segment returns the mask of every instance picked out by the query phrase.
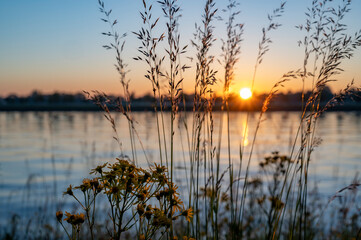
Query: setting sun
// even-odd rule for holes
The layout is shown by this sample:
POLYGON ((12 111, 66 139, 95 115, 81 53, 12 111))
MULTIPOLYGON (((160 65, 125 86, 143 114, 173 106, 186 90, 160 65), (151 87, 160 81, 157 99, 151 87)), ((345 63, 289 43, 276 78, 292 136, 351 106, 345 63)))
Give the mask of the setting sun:
POLYGON ((240 96, 241 98, 246 100, 247 99, 251 98, 252 96, 252 90, 251 92, 250 88, 242 88, 240 91, 240 96))

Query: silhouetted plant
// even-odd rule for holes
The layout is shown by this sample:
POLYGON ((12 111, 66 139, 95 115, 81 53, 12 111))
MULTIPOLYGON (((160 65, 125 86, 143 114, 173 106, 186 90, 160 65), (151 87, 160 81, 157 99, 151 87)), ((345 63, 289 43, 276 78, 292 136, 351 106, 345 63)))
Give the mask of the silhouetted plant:
POLYGON ((56 216, 68 235, 69 239, 77 239, 82 225, 85 220, 92 239, 95 239, 94 235, 94 231, 96 224, 95 208, 96 200, 103 196, 107 200, 108 204, 106 209, 111 225, 109 231, 110 237, 114 239, 121 239, 122 234, 136 227, 139 239, 150 239, 156 237, 158 238, 165 234, 169 234, 171 226, 173 221, 180 217, 184 217, 187 221, 191 221, 193 214, 192 208, 185 209, 182 200, 179 198, 178 187, 170 181, 166 167, 156 164, 148 170, 137 167, 133 164, 126 160, 118 159, 114 164, 106 164, 100 165, 92 170, 91 174, 95 174, 99 176, 92 179, 84 179, 81 185, 74 187, 70 185, 64 194, 72 197, 80 206, 84 213, 74 214, 66 213, 67 218, 65 219, 72 227, 72 232, 70 235, 61 221, 63 221, 63 213, 59 211, 56 216), (83 195, 83 199, 79 196, 83 195))
MULTIPOLYGON (((227 34, 222 46, 222 64, 224 69, 222 110, 227 120, 227 167, 221 167, 223 122, 221 120, 219 134, 215 134, 214 108, 215 98, 214 87, 219 82, 212 49, 216 40, 214 27, 217 11, 215 0, 206 0, 201 22, 196 28, 192 45, 195 49, 195 66, 193 111, 191 128, 185 121, 180 121, 186 130, 188 150, 184 165, 188 194, 188 208, 184 208, 174 181, 176 171, 174 165, 176 158, 174 149, 176 121, 181 100, 185 101, 182 91, 183 73, 189 66, 181 64, 181 56, 186 53, 187 46, 181 47, 178 29, 181 9, 177 0, 162 0, 157 2, 163 12, 166 25, 165 32, 154 37, 154 31, 160 18, 152 18, 153 5, 143 0, 143 9, 140 14, 143 25, 139 31, 133 32, 140 42, 135 60, 146 62, 145 78, 151 82, 156 115, 160 165, 150 163, 136 130, 131 110, 131 95, 129 91, 129 82, 126 78, 126 66, 121 55, 124 45, 123 38, 113 29, 117 22, 110 19, 111 10, 105 10, 104 3, 99 0, 100 10, 105 16, 103 21, 110 24, 111 31, 102 34, 113 38, 113 42, 103 47, 116 51, 116 66, 124 92, 123 99, 115 103, 128 121, 133 162, 118 158, 116 163, 99 166, 93 172, 100 176, 91 180, 84 179, 83 184, 73 189, 83 193, 84 200, 80 200, 71 187, 65 192, 76 200, 84 211, 83 215, 67 213, 66 221, 70 223, 72 228, 69 238, 79 237, 80 229, 88 228, 93 239, 96 223, 95 201, 100 194, 107 200, 111 228, 109 236, 117 240, 127 232, 136 232, 138 239, 162 238, 175 239, 182 234, 200 239, 268 239, 297 238, 312 239, 323 235, 314 224, 322 218, 318 213, 311 212, 308 176, 312 153, 322 141, 316 136, 317 120, 324 110, 350 93, 353 84, 348 85, 340 94, 335 96, 324 109, 320 104, 322 93, 342 70, 341 64, 344 59, 351 58, 355 49, 361 45, 361 31, 349 37, 342 20, 350 8, 351 1, 344 0, 338 9, 330 7, 331 0, 314 0, 306 15, 306 23, 297 27, 307 33, 301 44, 305 47, 304 65, 299 69, 285 73, 273 86, 264 100, 246 157, 243 142, 239 145, 239 163, 231 157, 231 136, 229 115, 230 87, 234 80, 234 72, 240 56, 244 25, 238 23, 238 1, 228 0, 226 27, 227 34), (251 176, 250 168, 259 129, 272 100, 283 85, 290 80, 303 82, 302 106, 299 126, 289 153, 285 154, 274 152, 259 163, 259 177, 251 176), (137 138, 150 168, 146 171, 138 166, 136 140, 137 138), (187 220, 187 225, 181 230, 173 224, 179 216, 187 220), (305 95, 307 79, 312 81, 311 94, 305 95), (169 104, 170 118, 165 119, 166 100, 169 104), (168 120, 170 127, 168 131, 164 128, 168 120), (167 83, 166 89, 161 87, 162 81, 167 83), (167 48, 159 50, 162 42, 167 48), (218 146, 214 141, 218 136, 218 146)), ((273 42, 268 34, 282 25, 278 22, 284 11, 286 2, 282 2, 268 17, 269 24, 263 28, 252 79, 252 92, 258 69, 273 42)), ((93 98, 105 112, 106 118, 110 121, 122 154, 121 142, 116 129, 116 124, 108 107, 111 103, 105 94, 94 92, 93 98)), ((340 212, 346 225, 344 236, 352 236, 348 233, 358 228, 357 220, 359 215, 352 216, 349 222, 346 198, 340 212)), ((64 228, 62 215, 59 211, 56 216, 64 228)), ((241 137, 245 138, 249 117, 247 113, 245 130, 241 137)))

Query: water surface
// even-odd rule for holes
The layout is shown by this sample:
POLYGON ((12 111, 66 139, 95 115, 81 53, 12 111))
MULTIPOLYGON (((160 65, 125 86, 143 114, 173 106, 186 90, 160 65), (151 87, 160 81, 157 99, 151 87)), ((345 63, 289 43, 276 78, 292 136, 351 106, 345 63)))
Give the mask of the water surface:
MULTIPOLYGON (((115 114, 116 127, 121 141, 121 146, 113 139, 114 133, 109 122, 105 118, 101 112, 1 112, 0 117, 0 217, 1 222, 7 221, 13 214, 32 216, 37 208, 52 213, 66 204, 66 199, 61 195, 69 184, 78 185, 83 178, 88 176, 90 169, 101 163, 112 161, 121 153, 133 159, 130 144, 128 123, 121 114, 115 114)), ((349 184, 361 169, 361 115, 357 112, 336 112, 326 114, 320 118, 317 127, 317 136, 323 140, 321 145, 314 152, 310 169, 311 186, 317 186, 319 191, 326 199, 332 196, 336 191, 349 184)), ((285 154, 289 153, 299 125, 299 112, 273 112, 267 114, 261 124, 256 140, 251 162, 251 172, 254 176, 258 173, 258 162, 275 150, 285 154)), ((146 166, 153 162, 160 163, 155 115, 148 112, 134 113, 137 131, 135 155, 140 166, 146 166)), ((258 121, 259 113, 250 113, 247 130, 247 114, 240 112, 230 114, 231 148, 232 160, 239 162, 239 147, 242 142, 245 144, 244 155, 247 160, 254 134, 255 128, 258 121)), ((187 135, 191 134, 191 112, 184 117, 177 119, 175 142, 176 179, 179 186, 185 186, 187 177, 186 170, 189 165, 187 135), (184 126, 185 121, 189 128, 188 132, 184 126)), ((224 170, 228 165, 226 145, 226 127, 225 122, 222 136, 221 166, 224 170)), ((221 119, 226 117, 219 113, 214 113, 215 132, 218 136, 221 119)), ((169 125, 167 120, 165 127, 167 132, 166 139, 169 148, 169 125)), ((165 120, 170 118, 169 114, 165 113, 165 120)), ((218 143, 217 135, 213 142, 218 143)))

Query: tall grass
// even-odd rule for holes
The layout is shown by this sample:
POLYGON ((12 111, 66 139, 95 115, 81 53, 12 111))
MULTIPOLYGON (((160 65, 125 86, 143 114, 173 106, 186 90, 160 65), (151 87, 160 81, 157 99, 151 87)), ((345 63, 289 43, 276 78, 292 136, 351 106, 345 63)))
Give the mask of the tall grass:
MULTIPOLYGON (((361 31, 349 36, 342 21, 344 17, 350 10, 351 0, 342 0, 337 8, 331 0, 313 0, 311 6, 306 13, 306 23, 297 27, 305 33, 305 38, 298 43, 304 48, 303 66, 298 69, 287 72, 277 81, 265 100, 256 124, 249 150, 246 155, 245 146, 241 141, 238 159, 232 158, 229 103, 230 87, 234 81, 234 71, 240 58, 244 25, 237 22, 240 16, 239 3, 235 0, 228 0, 225 20, 226 36, 222 41, 222 64, 224 71, 224 77, 219 80, 217 73, 216 57, 211 54, 216 45, 216 37, 214 32, 218 11, 215 0, 206 0, 200 22, 196 24, 194 38, 191 42, 195 56, 194 96, 193 103, 192 120, 191 126, 185 121, 179 121, 183 126, 187 134, 182 140, 188 148, 185 161, 187 194, 188 200, 184 203, 189 211, 194 210, 194 217, 187 216, 188 223, 181 229, 175 225, 176 219, 173 212, 167 216, 169 223, 166 227, 148 231, 150 218, 146 221, 141 210, 145 203, 131 195, 126 186, 125 193, 118 195, 113 192, 106 192, 111 208, 113 231, 110 235, 119 239, 123 232, 133 229, 139 239, 149 239, 151 235, 160 238, 174 239, 178 236, 193 237, 197 239, 311 239, 323 236, 322 230, 317 231, 316 218, 310 211, 309 169, 315 148, 320 144, 320 139, 316 137, 318 119, 327 106, 323 109, 320 104, 323 89, 337 79, 336 75, 343 71, 341 65, 344 60, 352 57, 353 52, 361 45, 361 31), (293 139, 293 144, 289 153, 274 152, 259 163, 261 176, 257 178, 250 175, 250 167, 257 138, 258 132, 270 103, 278 91, 288 81, 302 81, 303 85, 302 106, 298 130, 293 139), (214 90, 219 81, 223 83, 223 92, 222 111, 225 121, 216 122, 214 116, 215 95, 214 90), (123 226, 123 216, 129 210, 132 224, 123 226), (226 127, 226 143, 221 143, 224 123, 226 127), (309 86, 313 93, 307 98, 304 93, 309 86), (227 159, 227 165, 224 169, 221 163, 222 159, 227 159), (222 144, 226 145, 226 155, 222 150, 222 144), (138 204, 138 214, 133 207, 138 204), (311 80, 311 86, 305 85, 311 80), (123 200, 123 209, 119 205, 123 200)), ((139 13, 143 24, 142 29, 133 32, 140 42, 139 53, 133 60, 142 61, 146 64, 145 77, 149 82, 153 93, 159 155, 159 161, 154 169, 161 169, 169 189, 175 188, 175 178, 178 173, 175 168, 175 162, 178 158, 174 152, 176 129, 176 120, 180 113, 179 108, 185 101, 182 89, 182 72, 190 68, 182 63, 182 59, 188 48, 181 45, 181 35, 178 29, 181 8, 178 0, 166 0, 158 1, 155 6, 143 0, 143 10, 139 13), (161 17, 153 17, 153 7, 159 7, 164 14, 165 31, 155 37, 155 32, 162 32, 159 24, 161 17), (165 110, 170 110, 169 119, 166 118, 165 110)), ((148 160, 147 154, 137 133, 134 119, 131 112, 131 102, 126 66, 121 54, 124 49, 123 39, 126 35, 119 35, 115 30, 117 20, 111 20, 111 10, 106 10, 103 2, 99 0, 100 11, 106 16, 102 20, 110 25, 110 31, 103 34, 112 38, 112 44, 103 46, 116 52, 116 66, 123 89, 123 100, 119 100, 118 107, 128 121, 132 155, 131 160, 131 168, 143 173, 147 170, 138 169, 137 152, 137 144, 141 146, 146 159, 148 160)), ((263 28, 252 79, 252 91, 261 64, 272 43, 270 33, 281 26, 279 20, 284 12, 286 3, 283 2, 268 15, 269 24, 263 28)), ((116 123, 109 109, 109 102, 105 101, 107 95, 96 92, 93 98, 103 109, 115 132, 115 139, 119 144, 122 155, 122 144, 116 129, 116 123)), ((167 212, 173 201, 178 201, 178 194, 169 194, 168 202, 160 202, 159 208, 167 212)), ((156 191, 166 191, 159 179, 152 179, 150 190, 156 191)), ((90 207, 82 205, 87 215, 82 221, 87 220, 91 230, 95 220, 89 216, 90 207)), ((334 98, 329 105, 335 103, 351 90, 351 86, 347 86, 344 92, 334 98)), ((132 173, 127 173, 118 180, 119 185, 127 183, 132 173)), ((97 193, 97 188, 85 182, 86 188, 97 193)), ((247 115, 243 138, 248 127, 249 115, 247 115)), ((71 222, 77 232, 77 223, 71 222)), ((115 165, 108 165, 115 171, 115 165)), ((352 235, 359 238, 359 232, 352 235)), ((120 164, 126 164, 120 159, 120 164)), ((76 214, 74 219, 80 218, 76 214)))

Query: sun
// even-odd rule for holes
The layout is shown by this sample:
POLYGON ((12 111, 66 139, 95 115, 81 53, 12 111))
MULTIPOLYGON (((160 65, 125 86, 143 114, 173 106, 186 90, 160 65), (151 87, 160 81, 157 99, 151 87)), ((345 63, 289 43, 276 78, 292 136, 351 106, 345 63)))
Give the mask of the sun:
POLYGON ((245 100, 251 98, 252 96, 252 90, 251 92, 250 88, 242 88, 239 93, 241 98, 245 100))

